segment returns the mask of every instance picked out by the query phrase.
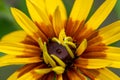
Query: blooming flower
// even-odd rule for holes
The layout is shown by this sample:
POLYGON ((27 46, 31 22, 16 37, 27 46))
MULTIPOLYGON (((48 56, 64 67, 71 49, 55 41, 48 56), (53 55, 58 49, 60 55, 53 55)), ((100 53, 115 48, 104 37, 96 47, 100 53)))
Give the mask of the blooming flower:
POLYGON ((53 80, 54 78, 57 80, 87 80, 87 76, 88 77, 92 80, 120 80, 120 78, 108 69, 108 67, 116 68, 120 68, 120 48, 111 46, 109 45, 111 44, 119 40, 120 40, 120 21, 117 21, 111 24, 99 29, 97 29, 102 23, 106 18, 112 10, 117 0, 105 0, 103 3, 90 18, 91 19, 87 20, 86 19, 89 13, 94 0, 75 0, 72 10, 68 19, 67 18, 66 11, 64 6, 61 0, 26 0, 28 10, 32 19, 32 20, 27 17, 24 13, 19 10, 15 8, 11 8, 11 11, 14 17, 17 22, 23 29, 24 30, 20 30, 10 33, 2 38, 0 42, 0 52, 2 52, 6 54, 5 56, 1 57, 0 58, 0 67, 6 66, 9 65, 14 65, 25 64, 23 67, 11 75, 8 79, 9 80, 53 80))

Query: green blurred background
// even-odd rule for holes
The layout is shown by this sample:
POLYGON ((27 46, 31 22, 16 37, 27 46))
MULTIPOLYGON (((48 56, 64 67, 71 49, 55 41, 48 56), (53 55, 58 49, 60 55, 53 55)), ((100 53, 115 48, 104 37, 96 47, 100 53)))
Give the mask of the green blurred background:
MULTIPOLYGON (((20 29, 21 29, 13 18, 10 11, 10 7, 15 7, 21 10, 29 16, 29 14, 28 14, 25 2, 25 0, 0 0, 0 38, 6 34, 13 31, 20 29)), ((115 20, 120 20, 120 0, 118 0, 118 1, 115 7, 110 15, 101 26, 102 27, 111 23, 112 22, 117 21, 115 20)), ((6 66, 8 67, 4 67, 0 68, 0 80, 7 80, 7 77, 19 68, 22 66, 6 66)), ((92 9, 89 15, 89 17, 93 14, 96 9, 101 5, 104 0, 95 0, 94 4, 93 5, 92 9)), ((63 0, 64 3, 66 7, 68 15, 69 15, 71 9, 73 4, 74 0, 63 0)), ((110 69, 112 70, 120 76, 120 70, 118 69, 110 69)), ((119 46, 120 48, 120 41, 117 42, 111 45, 115 46, 119 46)), ((4 54, 0 53, 0 57, 1 56, 4 54)))

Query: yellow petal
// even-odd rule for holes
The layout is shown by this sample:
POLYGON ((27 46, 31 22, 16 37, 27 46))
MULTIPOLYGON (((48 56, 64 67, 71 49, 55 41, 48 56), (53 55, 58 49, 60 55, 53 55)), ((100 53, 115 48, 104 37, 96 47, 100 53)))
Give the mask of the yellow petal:
POLYGON ((36 80, 36 77, 38 77, 38 75, 34 75, 34 77, 33 77, 33 74, 26 75, 26 77, 25 78, 20 78, 16 80, 23 80, 24 79, 24 80, 36 80), (28 77, 29 76, 29 77, 28 77))
POLYGON ((103 41, 102 42, 106 44, 107 45, 108 45, 117 41, 120 40, 120 36, 119 38, 120 34, 120 21, 117 21, 101 29, 100 30, 99 34, 103 39, 103 41), (114 26, 114 27, 113 28, 113 26, 114 26), (106 30, 107 30, 107 31, 106 32, 106 30), (109 35, 108 36, 108 34, 109 34, 109 35))
POLYGON ((100 77, 105 76, 105 79, 103 78, 105 80, 120 80, 120 78, 115 74, 113 72, 106 68, 102 69, 98 69, 99 74, 100 73, 97 77, 100 78, 98 77, 102 78, 100 77), (106 78, 107 78, 108 79, 106 79, 106 78))
POLYGON ((115 5, 115 3, 118 1, 116 0, 105 0, 103 3, 92 16, 86 23, 82 29, 79 33, 78 35, 77 33, 77 37, 78 41, 79 39, 88 38, 93 31, 94 30, 95 30, 100 26, 110 13, 115 5))
POLYGON ((55 75, 54 72, 50 72, 50 73, 44 75, 41 79, 42 80, 54 80, 55 79, 55 75))
POLYGON ((26 0, 27 3, 28 9, 30 13, 32 18, 34 18, 35 22, 38 22, 38 23, 44 23, 44 24, 49 25, 52 23, 50 22, 49 18, 46 12, 45 12, 45 10, 43 10, 44 8, 43 6, 44 6, 44 1, 43 0, 41 0, 41 2, 40 1, 34 0, 34 1, 33 0, 26 0), (40 18, 40 20, 35 20, 35 18, 37 19, 40 18), (41 9, 40 6, 42 6, 41 9), (40 4, 38 5, 39 2, 40 4), (33 10, 34 12, 32 12, 33 10), (37 16, 38 18, 36 18, 37 16), (42 20, 42 22, 40 20, 42 20), (40 4, 41 4, 41 5, 40 4), (43 9, 42 9, 43 8, 43 9), (36 15, 35 14, 36 14, 36 15), (34 17, 35 17, 35 18, 34 17))
POLYGON ((46 36, 42 33, 39 29, 27 16, 19 10, 15 8, 11 8, 12 13, 14 17, 17 22, 24 30, 24 31, 36 41, 38 41, 39 36, 40 37, 44 40, 47 40, 46 36))
POLYGON ((62 74, 58 75, 57 76, 57 80, 63 80, 62 74))
POLYGON ((102 52, 86 52, 85 54, 81 55, 82 57, 87 58, 99 58, 106 59, 106 55, 107 56, 104 51, 102 52))
POLYGON ((108 67, 116 68, 120 68, 120 61, 110 61, 113 63, 108 67))
POLYGON ((1 41, 8 42, 18 42, 30 44, 36 44, 36 42, 29 36, 23 31, 22 30, 19 30, 12 32, 2 37, 1 41))
POLYGON ((68 69, 67 73, 69 80, 87 80, 85 76, 80 73, 79 71, 75 70, 71 70, 73 69, 69 70, 68 69))
POLYGON ((117 41, 120 40, 120 36, 119 38, 120 34, 120 21, 117 21, 113 23, 102 28, 98 30, 98 36, 95 37, 88 41, 89 46, 92 45, 92 46, 95 45, 102 43, 105 43, 103 44, 108 45, 117 41))
POLYGON ((73 34, 78 30, 79 26, 83 21, 84 23, 88 15, 92 5, 93 1, 94 0, 75 0, 72 10, 70 14, 69 20, 68 23, 67 29, 69 33, 67 34, 73 34), (73 23, 71 25, 71 19, 73 23))
POLYGON ((7 80, 17 80, 17 78, 19 74, 19 72, 16 72, 10 76, 7 80))
POLYGON ((116 0, 105 0, 103 3, 92 16, 88 21, 86 24, 87 28, 89 29, 93 29, 94 30, 98 28, 107 17, 110 13, 114 7, 116 2, 118 1, 116 0))
POLYGON ((67 16, 65 7, 62 1, 63 0, 45 0, 45 2, 48 14, 50 16, 54 15, 54 13, 57 7, 59 7, 61 15, 61 18, 63 22, 67 19, 67 16))
POLYGON ((28 64, 24 66, 23 67, 16 71, 11 75, 10 76, 7 80, 18 80, 16 79, 20 77, 31 70, 38 65, 36 64, 28 64))
POLYGON ((120 48, 118 47, 116 47, 108 46, 106 50, 104 51, 108 52, 115 53, 120 53, 120 48))
POLYGON ((56 35, 58 38, 58 36, 60 32, 64 27, 64 25, 62 21, 62 19, 59 7, 57 7, 54 13, 53 18, 53 27, 56 35))
POLYGON ((74 3, 72 10, 70 14, 70 18, 74 21, 80 20, 80 22, 83 20, 85 20, 89 12, 93 2, 93 0, 83 0, 85 1, 81 0, 76 0, 74 3))
MULTIPOLYGON (((26 0, 26 4, 30 15, 31 17, 34 22, 39 22, 39 23, 43 22, 42 18, 41 17, 37 12, 36 10, 30 2, 31 1, 35 3, 36 6, 37 4, 37 6, 41 11, 45 13, 45 9, 46 11, 44 0, 39 0, 41 1, 35 0, 26 0)), ((45 22, 45 24, 46 24, 46 23, 45 22)))
POLYGON ((107 45, 111 44, 120 40, 120 33, 116 34, 113 36, 107 39, 105 39, 101 42, 104 43, 107 45))
POLYGON ((87 41, 88 40, 84 39, 79 46, 76 51, 77 55, 78 56, 79 56, 84 52, 87 47, 87 41))
POLYGON ((94 70, 96 69, 92 70, 94 69, 89 70, 91 69, 87 70, 82 70, 81 68, 81 71, 92 79, 95 80, 120 80, 120 78, 112 72, 106 68, 101 68, 103 69, 98 69, 94 70))
POLYGON ((79 70, 74 70, 75 74, 79 76, 81 80, 87 80, 86 76, 82 74, 79 70))
MULTIPOLYGON (((112 30, 111 29, 114 29, 117 30, 116 28, 118 28, 120 26, 120 20, 116 21, 112 23, 111 24, 99 29, 99 33, 105 35, 105 33, 107 33, 112 30), (113 27, 113 26, 115 26, 113 27), (108 32, 107 31, 108 31, 108 32)), ((106 36, 107 36, 107 35, 106 36)))
POLYGON ((87 59, 83 58, 79 58, 76 60, 74 65, 77 66, 81 68, 94 69, 107 67, 112 64, 112 62, 104 59, 87 59), (99 63, 99 64, 98 65, 98 63, 99 63))
POLYGON ((102 80, 100 79, 96 79, 96 76, 100 74, 97 72, 96 74, 93 69, 85 69, 81 68, 83 69, 80 68, 80 71, 86 75, 86 76, 92 80, 102 80), (89 72, 92 71, 94 72, 89 72))
POLYGON ((0 52, 2 52, 6 54, 13 55, 26 56, 39 56, 41 51, 40 51, 39 47, 32 45, 25 44, 21 43, 12 43, 4 42, 0 42, 0 52))
POLYGON ((19 57, 8 55, 1 57, 0 60, 0 67, 1 67, 9 65, 16 65, 23 64, 36 63, 43 61, 39 59, 41 58, 39 57, 29 57, 25 58, 23 57, 19 57))
MULTIPOLYGON (((82 55, 82 57, 87 58, 100 58, 106 60, 107 60, 112 63, 106 67, 120 68, 120 54, 115 52, 111 53, 113 52, 91 52, 89 53, 84 54, 86 55, 82 55)), ((97 64, 97 63, 96 62, 96 64, 97 64)))
POLYGON ((67 74, 69 77, 68 76, 69 80, 80 80, 81 78, 73 72, 68 72, 67 74))
POLYGON ((19 79, 16 80, 36 80, 40 79, 43 75, 41 75, 35 72, 34 70, 38 69, 44 66, 42 65, 38 65, 40 66, 37 66, 32 69, 23 75, 17 78, 19 79))
MULTIPOLYGON (((29 7, 33 7, 32 8, 35 12, 34 11, 35 14, 33 15, 38 14, 36 15, 42 19, 42 22, 36 21, 36 25, 41 29, 39 30, 43 30, 42 31, 46 36, 50 38, 54 36, 54 31, 52 25, 46 12, 42 11, 40 7, 39 8, 40 4, 38 6, 38 3, 36 1, 32 0, 27 0, 28 7, 31 6, 29 7), (43 27, 44 27, 44 28, 43 29, 43 27)), ((39 2, 39 1, 38 0, 38 2, 39 2)))
POLYGON ((118 53, 106 52, 105 55, 106 55, 105 59, 117 61, 120 61, 120 53, 118 53))
POLYGON ((86 52, 103 52, 108 49, 108 46, 103 45, 99 45, 91 46, 88 45, 87 50, 86 48, 86 52))
POLYGON ((104 46, 99 46, 99 47, 98 46, 93 47, 93 49, 92 48, 88 48, 93 50, 89 50, 89 51, 87 50, 86 53, 81 56, 85 58, 103 58, 103 59, 106 59, 111 61, 120 61, 120 48, 119 47, 110 47, 110 46, 106 46, 105 48, 104 46), (98 49, 95 49, 98 48, 98 49), (102 47, 103 47, 103 48, 102 47), (88 52, 87 52, 88 51, 88 52))

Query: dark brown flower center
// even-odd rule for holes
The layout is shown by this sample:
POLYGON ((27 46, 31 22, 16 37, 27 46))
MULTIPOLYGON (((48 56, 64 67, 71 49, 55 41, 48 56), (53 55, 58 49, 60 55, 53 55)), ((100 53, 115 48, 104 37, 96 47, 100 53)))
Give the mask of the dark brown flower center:
POLYGON ((56 56, 60 59, 66 63, 68 63, 71 59, 71 58, 68 52, 64 46, 56 42, 50 41, 47 43, 47 49, 49 54, 52 54, 56 56))

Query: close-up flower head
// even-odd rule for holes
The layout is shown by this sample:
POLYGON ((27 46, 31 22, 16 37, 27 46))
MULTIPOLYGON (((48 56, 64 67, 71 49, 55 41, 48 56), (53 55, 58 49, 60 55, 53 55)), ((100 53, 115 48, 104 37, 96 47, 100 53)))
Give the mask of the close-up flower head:
POLYGON ((5 55, 1 57, 0 58, 0 68, 5 66, 14 65, 24 65, 7 78, 7 80, 120 80, 120 77, 115 73, 110 70, 110 68, 115 68, 119 69, 120 67, 120 48, 115 46, 110 45, 120 40, 120 20, 113 22, 110 24, 101 28, 100 27, 100 26, 105 20, 109 15, 113 9, 117 1, 118 0, 104 0, 104 1, 93 14, 89 17, 90 12, 92 7, 95 0, 75 0, 70 13, 67 17, 67 13, 64 5, 62 0, 26 0, 26 3, 27 7, 30 17, 29 17, 24 13, 18 9, 14 7, 11 7, 10 9, 13 16, 16 21, 22 29, 23 30, 17 30, 10 33, 2 37, 0 41, 0 52, 4 53, 5 55))

